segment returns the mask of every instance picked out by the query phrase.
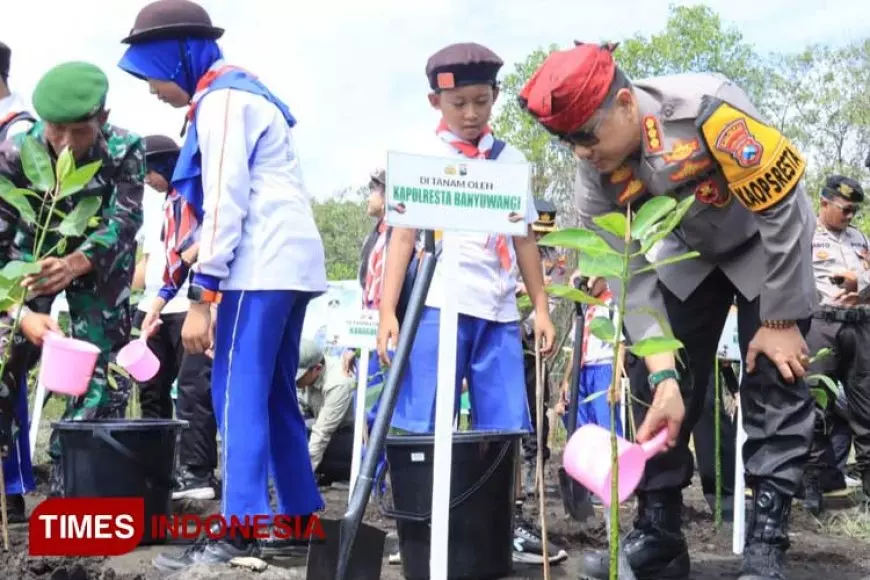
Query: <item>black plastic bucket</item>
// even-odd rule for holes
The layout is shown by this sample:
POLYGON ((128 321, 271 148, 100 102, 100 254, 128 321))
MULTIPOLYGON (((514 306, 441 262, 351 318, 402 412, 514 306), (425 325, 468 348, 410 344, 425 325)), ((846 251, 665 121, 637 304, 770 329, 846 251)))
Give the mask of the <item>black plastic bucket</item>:
MULTIPOLYGON (((525 433, 520 431, 472 432, 453 433, 448 560, 448 579, 453 580, 484 580, 501 578, 512 574, 513 518, 515 502, 515 472, 520 442, 525 433)), ((431 512, 433 473, 434 437, 430 435, 403 435, 387 437, 386 450, 394 508, 380 506, 383 514, 396 520, 404 576, 409 580, 429 580, 431 512)), ((447 483, 439 479, 438 486, 447 483)))
POLYGON ((187 421, 164 419, 147 419, 121 420, 102 420, 63 421, 52 424, 57 431, 61 447, 65 497, 143 497, 145 504, 145 528, 141 545, 164 543, 166 539, 155 539, 151 529, 152 516, 169 516, 171 512, 173 477, 180 431, 188 425, 187 421))

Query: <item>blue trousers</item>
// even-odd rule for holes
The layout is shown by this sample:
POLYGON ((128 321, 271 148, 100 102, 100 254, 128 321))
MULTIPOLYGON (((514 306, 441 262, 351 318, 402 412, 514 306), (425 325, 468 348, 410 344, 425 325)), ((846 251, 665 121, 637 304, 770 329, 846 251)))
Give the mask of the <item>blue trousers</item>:
POLYGON ((6 493, 10 495, 23 494, 30 492, 35 488, 33 477, 29 443, 29 427, 27 383, 26 377, 22 379, 23 386, 19 390, 19 396, 16 406, 16 418, 19 429, 15 444, 10 454, 3 462, 2 468, 6 487, 6 493))
POLYGON ((307 515, 323 509, 324 503, 317 486, 309 457, 305 423, 298 406, 295 375, 298 367, 301 333, 307 305, 314 294, 294 291, 226 291, 219 306, 215 342, 215 356, 212 374, 212 394, 216 420, 221 433, 223 482, 222 513, 225 518, 272 514, 268 494, 268 482, 271 471, 278 497, 279 513, 283 515, 307 515))
MULTIPOLYGON (((530 413, 525 389, 523 355, 519 322, 500 323, 460 314, 458 320, 456 380, 456 412, 458 412, 463 377, 468 380, 471 408, 472 428, 476 430, 514 430, 531 431, 530 413)), ((428 433, 433 432, 438 369, 440 310, 426 306, 423 313, 401 386, 396 410, 392 423, 394 427, 416 433, 428 433)))
MULTIPOLYGON (((610 363, 587 365, 581 368, 579 395, 580 402, 578 405, 577 426, 592 424, 598 425, 606 429, 610 429, 610 407, 606 395, 600 395, 588 402, 582 401, 591 395, 607 391, 610 387, 614 370, 610 363)), ((623 436, 623 431, 620 419, 621 406, 617 405, 617 420, 616 431, 619 436, 623 436)), ((563 420, 567 427, 567 416, 563 416, 563 420)))

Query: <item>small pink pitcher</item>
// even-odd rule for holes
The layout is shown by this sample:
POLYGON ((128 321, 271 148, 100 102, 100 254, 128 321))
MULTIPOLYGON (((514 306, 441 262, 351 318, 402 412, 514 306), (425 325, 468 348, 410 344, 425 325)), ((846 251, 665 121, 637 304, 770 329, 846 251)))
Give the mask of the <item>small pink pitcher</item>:
MULTIPOLYGON (((563 465, 569 475, 597 496, 605 506, 611 505, 611 444, 610 431, 597 425, 587 424, 577 429, 568 442, 563 453, 563 465)), ((643 476, 646 462, 652 457, 664 449, 667 443, 667 429, 665 428, 649 441, 642 444, 633 443, 622 438, 618 438, 618 502, 622 503, 632 495, 643 476)))
POLYGON ((118 353, 116 359, 117 364, 126 370, 136 381, 145 382, 155 377, 161 366, 158 358, 147 345, 147 340, 160 325, 162 321, 158 319, 147 329, 143 329, 139 338, 132 341, 122 348, 118 353))
POLYGON ((86 393, 101 351, 97 346, 85 341, 67 337, 55 332, 49 332, 44 336, 39 374, 39 380, 48 390, 61 394, 75 396, 81 396, 86 393))

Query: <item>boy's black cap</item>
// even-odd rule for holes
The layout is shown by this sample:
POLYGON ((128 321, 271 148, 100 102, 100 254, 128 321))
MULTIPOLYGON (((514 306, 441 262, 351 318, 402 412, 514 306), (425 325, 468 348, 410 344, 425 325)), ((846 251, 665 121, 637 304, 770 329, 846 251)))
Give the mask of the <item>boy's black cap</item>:
POLYGON ((2 42, 0 42, 0 77, 8 77, 11 61, 11 50, 9 46, 2 42))
POLYGON ((174 140, 167 136, 161 135, 148 135, 145 139, 146 156, 154 156, 162 154, 174 154, 179 153, 180 149, 178 145, 174 140))
POLYGON ((498 72, 504 63, 493 51, 481 45, 474 43, 458 43, 446 47, 433 54, 427 62, 426 73, 431 89, 436 92, 476 84, 496 84, 498 72))
POLYGON ((861 184, 855 180, 841 175, 833 175, 828 177, 822 191, 822 195, 829 199, 839 196, 848 201, 855 203, 861 203, 865 200, 865 195, 861 184))
POLYGON ((186 37, 202 38, 216 40, 223 35, 224 29, 213 26, 209 15, 203 7, 196 3, 189 0, 157 0, 142 8, 138 14, 129 35, 121 41, 125 44, 134 44, 148 41, 170 39, 182 39, 186 37))

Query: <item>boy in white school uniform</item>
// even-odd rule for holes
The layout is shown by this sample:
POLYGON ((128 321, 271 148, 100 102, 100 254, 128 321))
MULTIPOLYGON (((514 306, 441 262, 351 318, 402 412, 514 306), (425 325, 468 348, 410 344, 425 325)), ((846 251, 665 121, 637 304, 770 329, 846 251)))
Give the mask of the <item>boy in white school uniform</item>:
MULTIPOLYGON (((196 222, 201 223, 199 253, 190 284, 190 308, 181 334, 187 352, 201 353, 214 346, 212 385, 214 409, 222 439, 222 514, 226 521, 272 515, 267 485, 271 471, 277 493, 280 516, 308 516, 324 508, 309 458, 305 423, 298 406, 295 380, 299 359, 302 327, 308 303, 327 289, 324 250, 299 164, 293 131, 296 121, 285 104, 249 72, 227 65, 216 41, 222 34, 202 7, 187 0, 159 0, 142 9, 126 42, 129 46, 118 66, 148 83, 152 92, 169 105, 188 109, 187 133, 173 175, 172 184, 191 209, 196 222)), ((154 565, 164 570, 176 570, 196 564, 215 564, 260 553, 258 540, 236 536, 209 541, 176 555, 160 555, 154 565)))
MULTIPOLYGON (((526 236, 515 237, 466 232, 444 232, 443 239, 454 238, 458 252, 459 279, 446 279, 442 267, 436 268, 403 379, 392 425, 401 430, 419 433, 433 432, 438 366, 440 311, 448 287, 459 311, 456 378, 456 400, 458 404, 463 379, 468 380, 473 430, 531 431, 530 414, 524 383, 524 367, 519 314, 516 302, 517 264, 535 309, 534 333, 545 357, 554 350, 555 330, 550 319, 548 298, 544 289, 540 257, 531 225, 538 218, 533 198, 530 193, 524 220, 528 227, 526 236)), ((498 92, 497 74, 504 62, 488 48, 470 42, 445 47, 430 58, 425 71, 431 88, 429 103, 443 115, 424 154, 433 156, 484 159, 507 163, 523 163, 527 161, 519 150, 494 138, 488 123, 498 92)), ((394 228, 389 242, 378 335, 379 357, 388 365, 387 347, 396 345, 399 329, 396 308, 411 255, 415 249, 416 233, 413 229, 394 228)), ((530 562, 543 560, 543 549, 535 535, 524 528, 515 535, 514 546, 530 562)))

